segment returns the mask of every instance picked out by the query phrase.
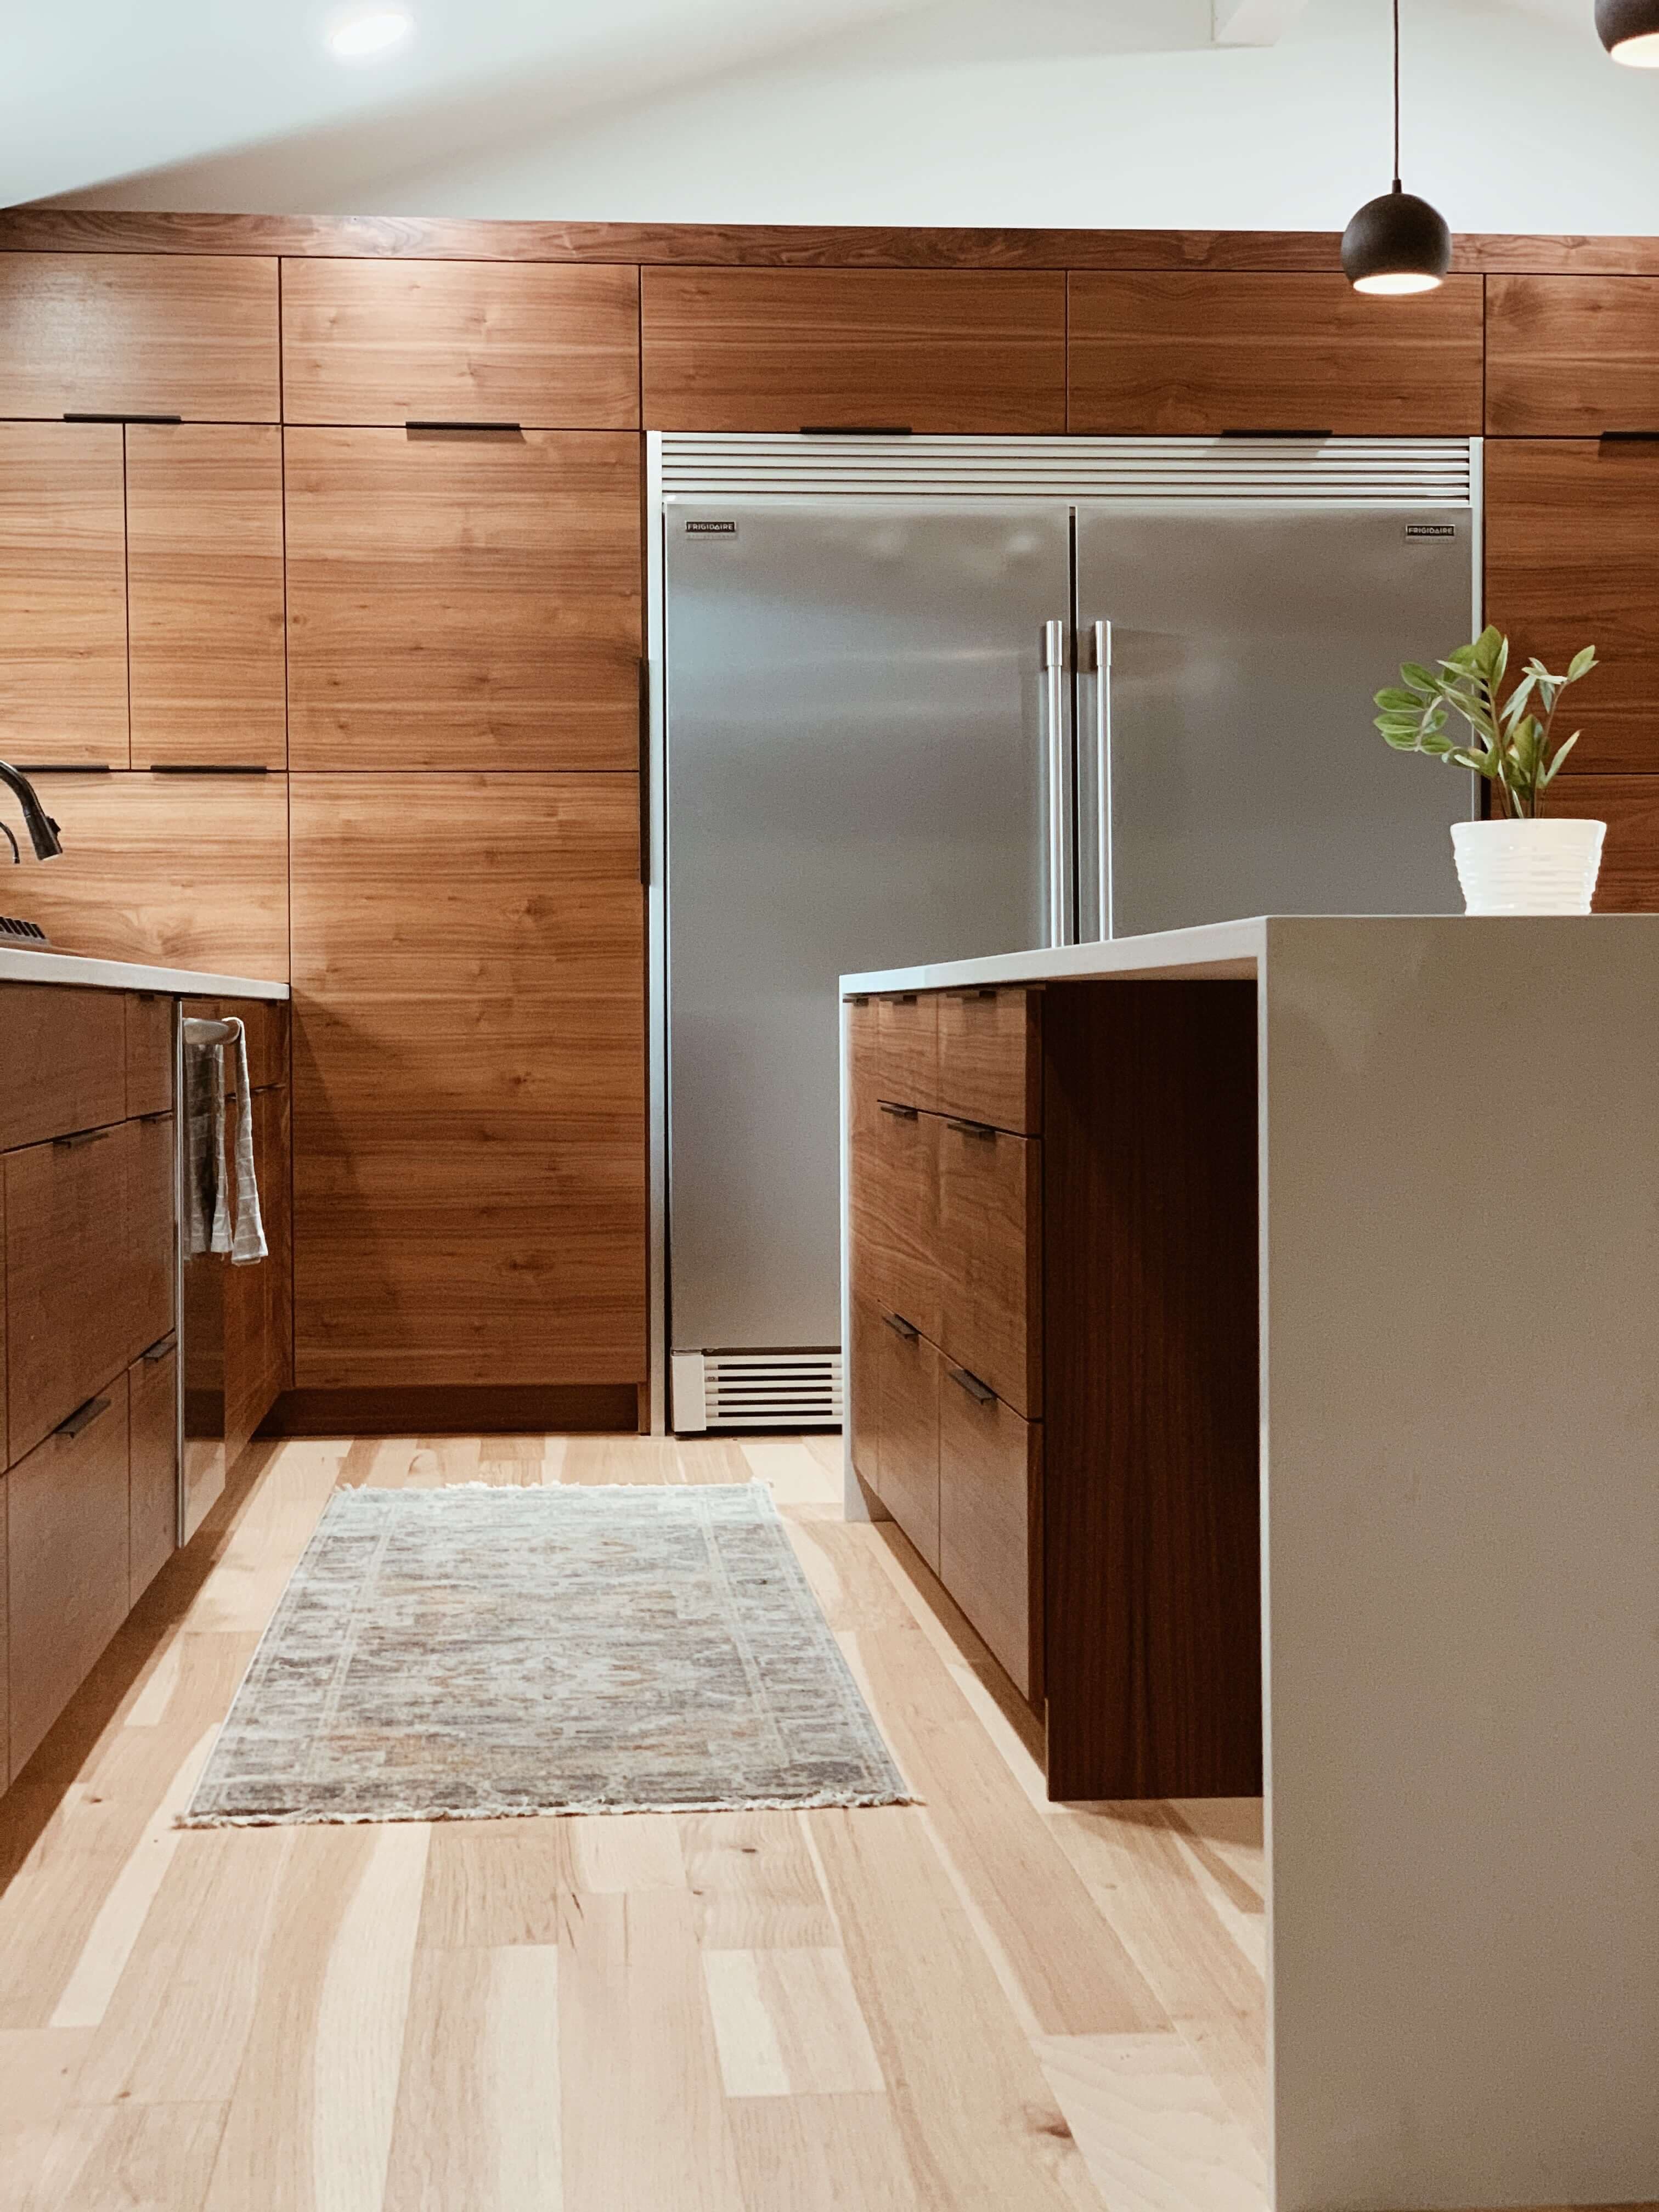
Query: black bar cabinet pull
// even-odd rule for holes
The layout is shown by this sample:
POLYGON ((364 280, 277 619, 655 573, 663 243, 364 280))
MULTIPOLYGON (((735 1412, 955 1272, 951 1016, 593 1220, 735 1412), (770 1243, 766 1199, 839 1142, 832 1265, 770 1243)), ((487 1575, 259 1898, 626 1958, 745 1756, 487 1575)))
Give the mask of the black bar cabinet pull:
POLYGON ((947 998, 966 1003, 994 1000, 999 994, 994 987, 978 987, 973 988, 948 992, 944 994, 947 998))
POLYGON ((484 420, 409 419, 404 423, 405 431, 444 432, 479 432, 520 433, 523 426, 517 421, 484 420))
POLYGON ((1603 429, 1599 434, 1600 442, 1646 443, 1659 443, 1659 429, 1603 429))
POLYGON ((919 1340, 920 1331, 902 1316, 896 1314, 884 1314, 882 1318, 888 1328, 907 1342, 919 1340))
POLYGON ((910 1121, 919 1120, 919 1109, 914 1107, 884 1100, 878 1102, 879 1111, 892 1117, 910 1121))
POLYGON ((946 1126, 952 1131, 968 1137, 994 1141, 999 1133, 994 1126, 957 1118, 950 1118, 946 1126))
POLYGON ((31 776, 73 774, 82 775, 89 774, 109 775, 114 772, 111 764, 100 763, 36 763, 19 762, 12 763, 21 772, 31 776))
POLYGON ((272 773, 268 766, 260 764, 202 763, 152 763, 148 772, 158 775, 194 775, 264 776, 272 773))
POLYGON ((103 1140, 114 1133, 112 1127, 107 1127, 61 1136, 52 1140, 54 1148, 63 1150, 80 1149, 103 1140))
POLYGON ((946 1368, 951 1378, 978 1404, 985 1405, 994 1401, 996 1394, 980 1379, 966 1370, 955 1368, 946 1368))
POLYGON ((83 411, 66 411, 61 418, 67 423, 82 423, 160 425, 180 425, 183 420, 182 416, 175 413, 151 413, 83 411))
POLYGON ((61 1424, 54 1433, 70 1439, 77 1437, 109 1410, 112 1401, 106 1396, 89 1400, 78 1407, 61 1424))
POLYGON ((170 1354, 174 1348, 175 1338, 172 1334, 147 1348, 141 1356, 143 1363, 148 1364, 158 1364, 170 1354))
POLYGON ((866 1007, 871 1003, 868 994, 849 994, 844 1002, 850 1006, 866 1007))

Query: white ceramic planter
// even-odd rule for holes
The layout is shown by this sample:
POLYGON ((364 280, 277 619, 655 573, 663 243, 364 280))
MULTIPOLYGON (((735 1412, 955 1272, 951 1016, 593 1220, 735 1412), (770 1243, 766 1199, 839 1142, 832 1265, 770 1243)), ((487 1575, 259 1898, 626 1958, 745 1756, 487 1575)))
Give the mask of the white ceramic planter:
POLYGON ((1606 825, 1598 820, 1545 819, 1456 823, 1451 830, 1458 873, 1468 914, 1492 915, 1588 915, 1597 879, 1606 825))

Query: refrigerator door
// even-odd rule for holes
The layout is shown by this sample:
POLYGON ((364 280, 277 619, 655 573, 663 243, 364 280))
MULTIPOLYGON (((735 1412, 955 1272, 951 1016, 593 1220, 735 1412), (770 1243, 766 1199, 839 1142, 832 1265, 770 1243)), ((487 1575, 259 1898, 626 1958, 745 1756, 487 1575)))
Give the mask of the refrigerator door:
POLYGON ((1463 771, 1389 750, 1373 726, 1373 695, 1407 659, 1431 661, 1471 635, 1478 535, 1470 507, 1237 500, 1097 502, 1079 508, 1077 528, 1081 659, 1080 827, 1085 938, 1125 935, 1266 913, 1435 913, 1462 910, 1448 829, 1475 811, 1473 778, 1463 771))
POLYGON ((1051 899, 1050 859, 1068 776, 1051 789, 1050 756, 1069 757, 1069 514, 1065 503, 697 501, 665 503, 670 1329, 674 1351, 836 1347, 840 1344, 837 984, 843 972, 1031 947, 1070 931, 1069 854, 1051 899))

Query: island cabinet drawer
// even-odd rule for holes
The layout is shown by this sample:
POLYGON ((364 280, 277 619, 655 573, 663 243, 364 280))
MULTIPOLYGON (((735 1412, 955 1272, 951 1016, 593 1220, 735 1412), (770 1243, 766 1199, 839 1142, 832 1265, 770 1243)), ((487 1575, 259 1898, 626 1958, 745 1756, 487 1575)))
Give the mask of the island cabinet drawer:
POLYGON ((1038 1418, 1042 1398, 1041 1219, 1041 1143, 953 1117, 939 1123, 938 1228, 939 1327, 936 1339, 949 1358, 972 1372, 1023 1417, 1038 1418))
POLYGON ((939 1105, 939 1006, 935 994, 908 994, 882 999, 876 1003, 878 1030, 878 1086, 880 1097, 931 1111, 939 1105))
POLYGON ((908 1323, 892 1315, 880 1317, 872 1362, 878 1389, 878 1479, 875 1487, 883 1504, 933 1572, 939 1571, 939 1401, 943 1362, 938 1349, 908 1323))
POLYGON ((112 991, 68 988, 48 984, 0 983, 0 1152, 122 1120, 126 1110, 125 1036, 123 994, 112 991))
POLYGON ((12 1468, 7 1477, 9 1752, 10 1776, 15 1778, 92 1668, 130 1610, 128 1382, 124 1371, 12 1468))
POLYGON ((128 1119, 165 1114, 172 1109, 173 1089, 173 1000, 151 994, 125 994, 125 1113, 128 1119))
POLYGON ((1042 1428, 1022 1419, 970 1372, 946 1361, 939 1396, 939 1575, 948 1591, 1029 1703, 1039 1705, 1042 1697, 1041 1586, 1042 1428))
POLYGON ((176 1340, 170 1337, 149 1348, 128 1370, 130 1421, 129 1528, 129 1604, 135 1604, 176 1548, 177 1536, 178 1419, 177 1409, 178 1365, 176 1340))
POLYGON ((870 1115, 870 1133, 863 1149, 862 1195, 854 1212, 854 1279, 857 1290, 884 1313, 898 1316, 935 1341, 939 1340, 941 1284, 939 1260, 939 1153, 943 1126, 938 1118, 882 1100, 870 1115))
POLYGON ((946 1115, 983 1123, 1018 1134, 1036 1135, 1042 1132, 1042 993, 1018 988, 987 988, 938 994, 938 1107, 946 1115))

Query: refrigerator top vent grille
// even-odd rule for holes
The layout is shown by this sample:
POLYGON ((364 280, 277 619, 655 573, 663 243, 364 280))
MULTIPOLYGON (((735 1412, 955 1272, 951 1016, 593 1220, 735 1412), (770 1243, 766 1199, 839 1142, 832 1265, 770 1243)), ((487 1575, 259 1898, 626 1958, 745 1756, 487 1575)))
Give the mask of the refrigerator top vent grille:
POLYGON ((660 482, 665 497, 817 496, 974 498, 1097 497, 1218 500, 1273 498, 1445 505, 1473 502, 1477 446, 1468 439, 1245 438, 1057 438, 660 434, 660 482))

